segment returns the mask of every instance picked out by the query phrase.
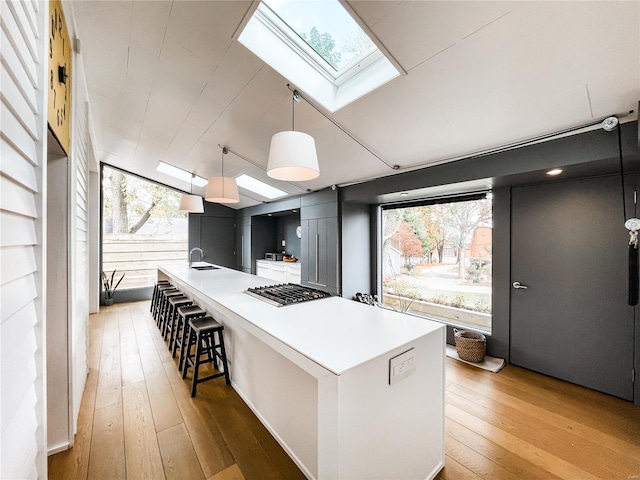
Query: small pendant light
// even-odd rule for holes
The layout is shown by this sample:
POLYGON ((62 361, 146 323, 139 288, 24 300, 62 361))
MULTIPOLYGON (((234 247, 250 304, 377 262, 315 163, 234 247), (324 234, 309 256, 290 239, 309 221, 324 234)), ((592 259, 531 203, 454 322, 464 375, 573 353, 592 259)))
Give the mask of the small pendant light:
POLYGON ((224 176, 224 155, 229 152, 225 146, 222 149, 221 176, 209 178, 206 191, 205 200, 209 202, 222 203, 239 203, 239 196, 237 184, 234 178, 224 176))
POLYGON ((193 188, 193 179, 196 175, 192 173, 191 179, 191 183, 190 194, 183 194, 180 199, 179 210, 190 213, 203 213, 204 209, 202 197, 192 194, 193 188))
POLYGON ((309 135, 295 130, 295 103, 300 101, 300 93, 294 89, 292 100, 292 130, 279 132, 273 135, 271 141, 267 167, 267 175, 272 178, 287 181, 305 181, 319 177, 319 168, 314 138, 309 135))

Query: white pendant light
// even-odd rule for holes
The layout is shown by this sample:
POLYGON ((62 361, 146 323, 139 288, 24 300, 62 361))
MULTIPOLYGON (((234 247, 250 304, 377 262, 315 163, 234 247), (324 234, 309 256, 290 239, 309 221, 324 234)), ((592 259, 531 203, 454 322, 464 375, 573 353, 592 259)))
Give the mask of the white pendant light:
POLYGON ((190 213, 204 213, 204 208, 202 198, 198 195, 192 195, 193 185, 193 179, 196 175, 192 173, 191 182, 191 187, 190 194, 183 194, 180 199, 179 210, 184 211, 190 213))
POLYGON ((239 194, 237 184, 234 178, 228 177, 224 177, 224 155, 229 152, 226 147, 222 147, 222 159, 221 176, 209 178, 206 191, 205 200, 209 202, 222 203, 239 203, 239 194))
POLYGON ((300 94, 295 89, 293 93, 292 108, 292 130, 277 133, 272 136, 267 167, 267 175, 272 178, 287 181, 305 181, 319 177, 319 168, 314 138, 306 133, 295 131, 294 125, 295 117, 295 103, 300 101, 300 94))

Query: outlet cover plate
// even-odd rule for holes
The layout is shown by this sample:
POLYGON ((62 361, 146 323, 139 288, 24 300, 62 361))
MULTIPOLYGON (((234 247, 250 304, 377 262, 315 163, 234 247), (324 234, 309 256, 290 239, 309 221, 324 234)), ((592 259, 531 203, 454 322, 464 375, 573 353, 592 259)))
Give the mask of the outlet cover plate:
POLYGON ((390 359, 389 362, 389 385, 393 385, 403 380, 415 372, 416 367, 415 354, 414 348, 411 349, 390 359))

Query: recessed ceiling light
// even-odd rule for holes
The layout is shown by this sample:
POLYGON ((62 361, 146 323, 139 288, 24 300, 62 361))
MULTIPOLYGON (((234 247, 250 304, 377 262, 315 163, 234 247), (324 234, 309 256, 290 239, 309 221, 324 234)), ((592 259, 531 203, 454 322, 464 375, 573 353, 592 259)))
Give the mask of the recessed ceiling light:
POLYGON ((561 174, 563 171, 563 170, 559 168, 555 168, 546 172, 547 175, 554 176, 561 174))
POLYGON ((407 196, 410 194, 407 192, 402 192, 401 191, 400 196, 407 196))

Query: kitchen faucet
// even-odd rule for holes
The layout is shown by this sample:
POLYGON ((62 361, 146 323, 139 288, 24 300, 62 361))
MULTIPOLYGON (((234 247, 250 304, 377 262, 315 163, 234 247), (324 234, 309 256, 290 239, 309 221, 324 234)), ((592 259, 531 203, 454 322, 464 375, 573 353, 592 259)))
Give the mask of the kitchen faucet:
POLYGON ((204 258, 204 254, 202 249, 198 247, 194 247, 196 248, 192 248, 189 253, 189 268, 192 268, 192 255, 194 251, 199 251, 200 253, 200 257, 202 262, 204 258))

